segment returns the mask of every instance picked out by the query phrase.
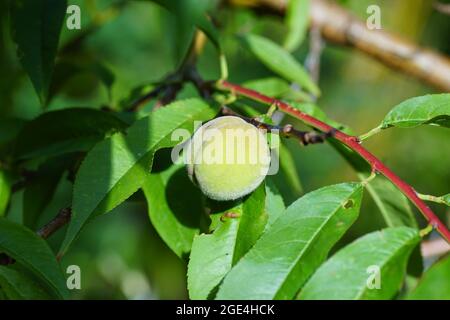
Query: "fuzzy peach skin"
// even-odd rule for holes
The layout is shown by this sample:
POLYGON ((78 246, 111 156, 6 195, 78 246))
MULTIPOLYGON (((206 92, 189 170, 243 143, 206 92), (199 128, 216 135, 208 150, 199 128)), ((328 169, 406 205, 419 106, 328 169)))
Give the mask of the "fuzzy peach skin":
POLYGON ((191 140, 187 149, 188 171, 191 180, 195 182, 206 196, 212 199, 222 201, 238 199, 250 193, 258 187, 264 179, 268 172, 270 164, 270 151, 265 133, 251 124, 238 117, 232 116, 223 116, 210 121, 205 124, 196 131, 191 140))

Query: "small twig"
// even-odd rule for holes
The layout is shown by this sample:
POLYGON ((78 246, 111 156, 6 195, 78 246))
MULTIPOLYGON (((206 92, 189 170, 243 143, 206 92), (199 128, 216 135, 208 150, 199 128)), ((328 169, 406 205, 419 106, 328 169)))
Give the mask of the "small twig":
POLYGON ((286 138, 294 137, 304 146, 311 144, 323 143, 327 137, 333 137, 334 129, 329 132, 323 133, 312 131, 301 131, 294 128, 291 124, 287 124, 283 126, 273 125, 262 122, 254 118, 246 117, 239 114, 227 107, 223 106, 220 112, 224 115, 230 115, 238 117, 255 126, 258 128, 277 133, 282 136, 286 138))
POLYGON ((448 252, 450 252, 450 245, 441 238, 438 238, 433 240, 423 241, 421 245, 421 251, 424 258, 427 258, 435 256, 439 256, 444 254, 448 252))
POLYGON ((310 30, 310 47, 308 55, 306 59, 306 66, 314 82, 318 83, 320 76, 320 67, 321 55, 323 48, 323 42, 321 34, 321 31, 319 27, 315 25, 313 25, 310 30))
POLYGON ((448 15, 450 15, 450 4, 446 4, 436 1, 433 3, 433 7, 439 12, 448 15))
POLYGON ((130 104, 130 105, 127 109, 127 111, 133 112, 137 112, 145 103, 156 97, 163 91, 166 86, 167 85, 163 84, 158 86, 152 90, 148 93, 138 98, 130 104))
POLYGON ((44 226, 40 229, 36 233, 44 239, 46 239, 51 235, 58 230, 63 226, 70 221, 71 215, 71 209, 69 208, 62 208, 55 217, 44 226))

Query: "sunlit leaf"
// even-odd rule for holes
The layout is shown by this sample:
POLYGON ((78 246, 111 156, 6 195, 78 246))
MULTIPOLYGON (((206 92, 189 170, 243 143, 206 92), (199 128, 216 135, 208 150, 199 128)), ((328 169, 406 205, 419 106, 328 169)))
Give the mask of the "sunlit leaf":
POLYGON ((362 300, 373 299, 391 299, 399 290, 406 271, 406 267, 410 253, 421 239, 417 230, 405 227, 397 228, 389 228, 382 231, 371 233, 360 238, 339 251, 320 267, 306 284, 300 293, 299 298, 307 300, 326 299, 362 300))
POLYGON ((382 128, 394 127, 407 128, 414 127, 423 124, 432 124, 450 128, 450 93, 445 93, 443 94, 433 94, 412 98, 404 101, 393 108, 386 116, 381 125, 382 128))
POLYGON ((266 38, 252 34, 244 34, 242 39, 247 48, 267 67, 284 78, 294 82, 303 87, 314 95, 319 95, 320 91, 316 84, 311 79, 306 71, 300 63, 296 61, 292 55, 277 44, 266 38))
POLYGON ((108 212, 124 201, 142 186, 151 169, 154 153, 159 149, 173 146, 181 141, 174 141, 171 136, 174 129, 186 129, 186 133, 194 131, 194 121, 204 121, 213 117, 215 113, 214 109, 201 100, 197 99, 187 99, 178 101, 159 109, 148 116, 137 121, 127 130, 126 134, 118 133, 96 145, 88 154, 79 169, 74 185, 72 209, 72 216, 65 239, 61 247, 61 252, 65 252, 87 221, 92 217, 108 212))
POLYGON ((355 183, 344 183, 322 188, 307 194, 290 205, 261 237, 252 248, 227 275, 220 287, 217 295, 217 299, 292 299, 314 270, 325 260, 330 249, 342 236, 357 218, 362 198, 363 189, 361 184, 355 183))
POLYGON ((287 50, 292 51, 296 49, 303 41, 307 30, 309 19, 310 4, 310 0, 289 0, 287 7, 286 14, 286 23, 289 30, 287 35, 285 39, 284 46, 287 50))

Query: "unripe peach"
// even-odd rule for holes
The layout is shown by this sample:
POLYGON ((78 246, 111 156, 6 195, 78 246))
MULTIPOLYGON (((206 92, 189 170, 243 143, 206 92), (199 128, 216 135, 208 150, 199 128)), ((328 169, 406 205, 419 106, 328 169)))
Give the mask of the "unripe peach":
POLYGON ((205 195, 214 200, 233 200, 245 196, 257 188, 264 179, 268 172, 270 164, 270 151, 265 132, 242 119, 234 116, 223 116, 210 121, 199 128, 191 139, 187 150, 188 172, 190 177, 200 188, 205 195))

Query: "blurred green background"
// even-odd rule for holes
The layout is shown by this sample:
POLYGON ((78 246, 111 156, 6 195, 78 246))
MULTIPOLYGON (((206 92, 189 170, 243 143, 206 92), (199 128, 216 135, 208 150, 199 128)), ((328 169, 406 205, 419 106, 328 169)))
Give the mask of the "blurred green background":
MULTIPOLYGON (((66 53, 57 63, 87 62, 99 63, 114 76, 112 88, 105 85, 100 72, 89 70, 60 83, 63 87, 50 103, 48 110, 77 106, 92 108, 111 107, 116 109, 134 88, 157 81, 176 68, 180 53, 177 45, 173 16, 153 3, 142 1, 127 1, 116 10, 110 8, 119 1, 68 1, 81 6, 82 28, 79 32, 64 29, 59 48, 66 53), (105 19, 78 44, 73 41, 100 19, 105 19)), ((83 289, 72 291, 76 299, 94 298, 159 299, 187 298, 185 273, 187 266, 166 247, 150 224, 141 195, 137 194, 112 212, 97 219, 86 227, 72 249, 62 260, 64 266, 75 264, 81 267, 83 289)), ((319 83, 323 94, 318 103, 330 117, 351 127, 356 133, 361 134, 376 126, 392 107, 407 98, 435 92, 433 88, 424 85, 411 77, 395 72, 366 56, 354 50, 329 44, 324 49, 319 83)), ((450 192, 450 131, 444 128, 423 126, 412 129, 390 129, 368 140, 367 147, 382 159, 397 173, 423 193, 438 195, 450 192)), ((376 4, 382 8, 382 27, 424 46, 430 46, 450 56, 450 18, 432 9, 433 0, 354 0, 341 2, 355 15, 365 19, 367 5, 376 4)), ((237 33, 252 32, 264 35, 280 43, 286 31, 283 21, 277 17, 259 16, 246 9, 232 9, 222 7, 213 14, 220 28, 229 65, 230 80, 237 82, 271 76, 270 72, 241 47, 235 37, 237 33)), ((6 45, 0 49, 0 118, 32 119, 43 112, 29 79, 19 65, 9 33, 6 10, 1 10, 2 36, 6 45)), ((347 163, 328 144, 300 147, 293 140, 287 143, 294 156, 305 192, 330 184, 358 179, 347 163)), ((367 193, 361 215, 346 237, 346 241, 384 226, 384 221, 367 193)), ((71 184, 63 177, 52 201, 41 218, 40 225, 44 224, 61 208, 70 204, 71 184)), ((199 61, 200 73, 207 79, 217 79, 219 72, 217 54, 209 43, 199 61)), ((17 220, 21 220, 21 202, 22 192, 14 193, 10 215, 17 220)), ((303 63, 308 51, 308 40, 295 53, 296 58, 303 63)), ((61 230, 49 240, 56 248, 65 230, 61 230)), ((290 203, 300 195, 284 190, 286 203, 290 203)), ((449 220, 450 211, 441 206, 435 208, 443 218, 449 220)), ((196 95, 195 90, 187 85, 180 96, 196 95)), ((418 215, 418 221, 424 226, 424 219, 418 215)))

